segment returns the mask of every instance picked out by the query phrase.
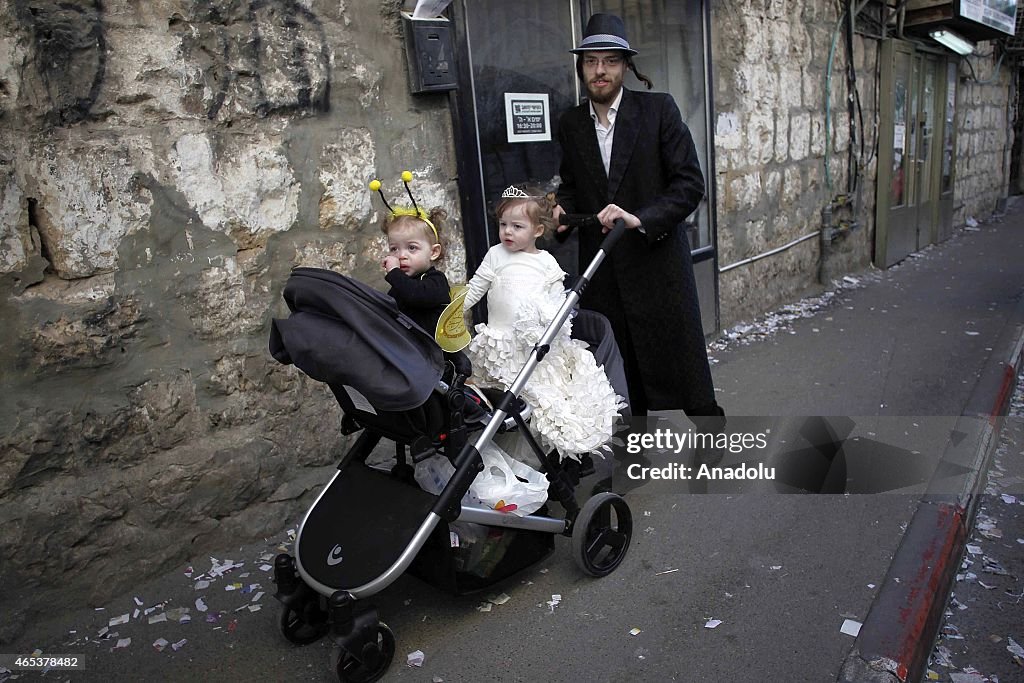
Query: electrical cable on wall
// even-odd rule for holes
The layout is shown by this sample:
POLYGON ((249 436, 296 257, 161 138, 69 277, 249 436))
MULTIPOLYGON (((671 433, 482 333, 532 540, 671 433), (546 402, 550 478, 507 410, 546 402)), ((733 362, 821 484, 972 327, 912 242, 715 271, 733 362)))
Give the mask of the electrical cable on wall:
POLYGON ((826 188, 829 196, 832 196, 832 182, 830 166, 831 130, 831 77, 833 60, 839 31, 846 13, 843 9, 833 31, 827 62, 824 98, 825 102, 825 119, 824 128, 825 142, 824 159, 826 188))
POLYGON ((847 79, 848 91, 847 96, 849 123, 849 148, 847 189, 850 196, 854 195, 859 184, 859 166, 855 157, 855 152, 857 144, 857 123, 855 115, 856 74, 853 38, 855 17, 853 10, 853 0, 847 0, 846 16, 847 20, 847 79))
MULTIPOLYGON (((985 85, 993 83, 998 78, 1002 62, 1006 54, 1004 49, 1001 53, 992 76, 985 80, 979 80, 969 57, 970 56, 964 56, 963 61, 966 62, 971 72, 971 77, 978 85, 985 85)), ((987 55, 979 55, 979 57, 984 57, 991 58, 992 52, 987 55)))

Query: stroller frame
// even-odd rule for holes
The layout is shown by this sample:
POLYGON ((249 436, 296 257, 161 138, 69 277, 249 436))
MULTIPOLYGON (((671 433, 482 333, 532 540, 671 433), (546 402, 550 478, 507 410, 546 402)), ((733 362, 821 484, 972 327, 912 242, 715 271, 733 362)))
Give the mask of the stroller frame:
MULTIPOLYGON (((446 455, 458 450, 453 462, 455 471, 400 554, 385 571, 358 586, 338 589, 320 582, 301 562, 298 551, 308 521, 332 486, 354 460, 363 463, 385 434, 363 427, 347 413, 341 426, 345 435, 363 431, 338 465, 338 470, 304 517, 295 541, 295 556, 282 552, 274 563, 275 596, 283 605, 280 627, 286 638, 296 644, 310 644, 329 632, 335 644, 331 665, 341 681, 374 681, 385 673, 395 653, 395 639, 389 628, 381 622, 374 607, 363 600, 385 589, 406 572, 441 522, 461 522, 571 536, 574 558, 585 573, 599 578, 612 572, 626 555, 632 532, 632 516, 626 503, 618 494, 608 491, 590 497, 581 509, 576 501, 575 488, 580 478, 594 471, 568 472, 554 450, 547 454, 532 436, 521 413, 518 397, 578 302, 583 291, 625 229, 623 221, 617 220, 592 261, 571 289, 510 387, 502 394, 480 434, 471 442, 462 417, 464 377, 456 376, 450 385, 440 383, 449 415, 449 428, 443 448, 446 455), (483 467, 480 451, 507 425, 509 416, 538 459, 550 483, 549 491, 567 512, 564 519, 535 514, 520 517, 492 509, 462 504, 462 499, 483 467)), ((398 463, 391 474, 411 478, 411 468, 405 460, 406 444, 396 442, 398 463)), ((410 443, 413 463, 437 453, 434 448, 410 443)), ((576 223, 594 225, 594 217, 571 216, 576 223)))

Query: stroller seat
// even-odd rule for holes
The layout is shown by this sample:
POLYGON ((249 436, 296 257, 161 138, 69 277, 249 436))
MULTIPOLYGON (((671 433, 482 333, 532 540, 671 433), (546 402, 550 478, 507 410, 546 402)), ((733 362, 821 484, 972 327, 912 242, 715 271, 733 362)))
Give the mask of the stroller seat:
POLYGON ((396 442, 408 444, 422 438, 436 439, 450 428, 449 392, 458 379, 431 334, 421 328, 400 311, 392 298, 359 282, 334 272, 315 268, 295 268, 282 294, 292 314, 286 319, 275 319, 272 324, 270 350, 274 358, 285 364, 293 364, 312 378, 324 382, 329 386, 346 416, 358 423, 348 431, 369 428, 396 442))

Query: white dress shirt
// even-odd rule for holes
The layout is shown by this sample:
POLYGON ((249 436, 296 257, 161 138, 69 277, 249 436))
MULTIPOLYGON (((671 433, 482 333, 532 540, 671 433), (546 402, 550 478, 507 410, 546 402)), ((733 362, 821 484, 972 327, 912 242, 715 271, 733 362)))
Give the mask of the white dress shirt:
POLYGON ((606 128, 601 124, 592 102, 590 104, 590 113, 595 125, 595 130, 600 151, 604 167, 607 175, 610 173, 610 163, 614 134, 614 127, 618 109, 622 98, 622 89, 620 88, 619 92, 609 108, 607 115, 609 123, 606 128))
MULTIPOLYGON (((607 114, 609 124, 607 128, 601 124, 592 102, 590 104, 590 113, 595 126, 595 131, 606 175, 610 176, 610 162, 612 151, 615 121, 622 96, 621 87, 607 114)), ((642 233, 646 235, 646 231, 642 225, 637 228, 642 233)))

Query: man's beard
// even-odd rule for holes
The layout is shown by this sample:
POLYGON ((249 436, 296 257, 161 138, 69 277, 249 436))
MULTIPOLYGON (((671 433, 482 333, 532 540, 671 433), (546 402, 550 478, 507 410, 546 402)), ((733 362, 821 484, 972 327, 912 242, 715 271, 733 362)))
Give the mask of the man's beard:
POLYGON ((617 87, 608 91, 607 94, 601 93, 596 93, 592 87, 588 84, 587 90, 589 100, 594 103, 603 105, 610 104, 613 102, 621 89, 621 84, 617 87))

